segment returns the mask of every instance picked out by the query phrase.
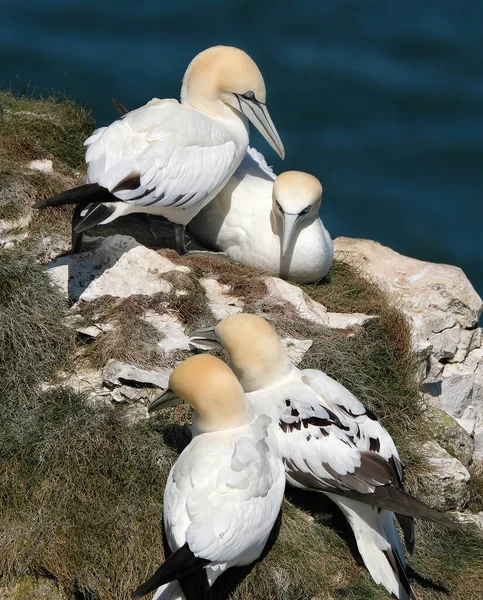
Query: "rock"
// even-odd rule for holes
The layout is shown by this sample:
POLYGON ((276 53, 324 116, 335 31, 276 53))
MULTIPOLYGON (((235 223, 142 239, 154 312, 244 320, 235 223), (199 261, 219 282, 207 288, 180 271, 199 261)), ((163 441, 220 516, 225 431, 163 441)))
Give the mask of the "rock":
POLYGON ((53 161, 49 159, 42 159, 40 160, 32 160, 28 165, 30 169, 39 171, 47 173, 53 173, 53 161))
POLYGON ((26 575, 19 579, 13 581, 7 585, 0 587, 0 600, 66 600, 66 596, 59 590, 54 580, 39 576, 26 575))
POLYGON ((452 266, 430 263, 403 256, 373 241, 344 238, 337 238, 334 243, 337 258, 346 260, 360 267, 369 277, 378 282, 393 295, 394 301, 407 316, 411 327, 414 347, 421 357, 421 389, 424 401, 432 406, 438 407, 459 421, 469 433, 475 432, 475 454, 483 455, 483 435, 475 430, 483 425, 483 364, 482 329, 477 327, 483 306, 483 302, 460 268, 452 266))
POLYGON ((349 329, 358 326, 362 326, 365 322, 376 317, 357 313, 350 314, 338 313, 329 313, 325 307, 311 299, 301 288, 276 277, 268 277, 265 280, 269 294, 278 300, 287 302, 291 304, 297 312, 301 318, 329 327, 337 329, 349 329))
POLYGON ((171 285, 162 278, 162 274, 175 269, 176 265, 156 252, 141 245, 129 236, 114 235, 97 241, 94 249, 79 254, 62 257, 51 262, 47 267, 55 283, 59 285, 66 296, 75 301, 80 300, 91 301, 103 295, 107 295, 124 298, 134 294, 147 295, 171 291, 171 285))
POLYGON ((0 219, 0 247, 3 246, 9 247, 16 242, 26 238, 28 235, 28 229, 30 225, 32 216, 30 210, 27 214, 14 219, 0 219))
POLYGON ((411 321, 413 333, 418 342, 428 342, 437 334, 456 325, 464 329, 476 327, 483 308, 483 302, 461 269, 454 266, 426 262, 404 256, 374 241, 341 237, 334 241, 336 257, 360 266, 369 277, 381 283, 393 293, 402 309, 411 321))
POLYGON ((474 448, 474 442, 470 435, 454 418, 450 416, 442 409, 435 407, 428 407, 425 413, 428 423, 429 428, 434 438, 450 455, 458 460, 465 466, 469 466, 473 456, 474 448))
POLYGON ((286 350, 287 354, 292 362, 297 365, 303 358, 312 345, 314 340, 301 340, 293 338, 284 338, 281 340, 286 350))
POLYGON ((143 319, 158 330, 162 334, 162 338, 158 343, 159 348, 163 350, 167 355, 178 350, 190 350, 190 344, 189 337, 185 334, 183 325, 172 315, 167 313, 162 315, 149 311, 144 315, 143 319))
POLYGON ((463 513, 457 512, 453 513, 452 517, 453 516, 460 522, 466 525, 473 526, 476 533, 483 535, 483 510, 475 514, 464 512, 463 513))
POLYGON ((468 470, 455 458, 451 457, 436 441, 429 441, 422 445, 422 454, 427 462, 427 470, 419 475, 417 486, 417 497, 434 508, 443 511, 464 508, 470 497, 470 493, 468 484, 470 477, 468 470))
POLYGON ((110 359, 102 371, 103 382, 111 387, 116 386, 121 386, 125 384, 129 385, 133 387, 137 386, 142 387, 156 387, 164 389, 168 387, 169 377, 171 370, 167 368, 161 368, 149 370, 140 368, 114 359, 110 359))
POLYGON ((243 302, 237 298, 228 294, 229 290, 229 286, 225 284, 221 284, 216 280, 212 278, 201 278, 200 282, 205 290, 205 293, 211 310, 214 316, 219 320, 233 314, 240 313, 243 309, 243 302))

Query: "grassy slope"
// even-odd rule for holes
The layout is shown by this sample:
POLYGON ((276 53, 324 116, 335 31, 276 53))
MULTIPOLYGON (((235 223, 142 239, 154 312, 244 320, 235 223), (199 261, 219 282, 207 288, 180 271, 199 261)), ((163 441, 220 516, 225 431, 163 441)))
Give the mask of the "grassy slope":
MULTIPOLYGON (((160 532, 162 489, 169 469, 185 440, 179 425, 189 417, 183 409, 175 409, 146 423, 130 424, 121 409, 102 404, 94 406, 68 389, 44 391, 41 383, 55 380, 56 371, 72 361, 76 349, 69 331, 62 322, 66 306, 31 255, 21 250, 3 250, 0 254, 0 382, 2 409, 0 413, 0 531, 0 576, 6 579, 30 573, 50 573, 69 596, 78 590, 98 600, 126 600, 136 585, 157 566, 163 557, 160 532)), ((90 350, 90 359, 98 365, 128 343, 138 343, 134 360, 159 363, 162 357, 147 348, 148 330, 132 339, 142 310, 174 310, 189 328, 213 323, 196 278, 208 274, 229 285, 232 293, 245 299, 248 309, 269 314, 280 332, 315 339, 303 365, 324 368, 375 409, 394 437, 408 466, 409 482, 418 475, 419 459, 417 449, 426 435, 420 417, 407 324, 379 290, 346 265, 335 262, 327 281, 318 286, 303 286, 306 292, 332 309, 377 314, 381 317, 352 337, 293 319, 288 307, 275 304, 265 297, 266 288, 258 273, 198 256, 182 260, 193 269, 194 276, 174 283, 188 290, 187 296, 164 295, 149 300, 138 298, 100 302, 84 315, 86 321, 118 316, 117 338, 105 334, 90 350)), ((372 582, 349 549, 347 527, 318 495, 291 496, 284 504, 280 534, 268 556, 248 573, 231 595, 238 600, 259 598, 293 600, 315 598, 385 599, 388 595, 372 582), (308 515, 316 508, 317 520, 308 515)), ((475 600, 483 586, 483 551, 481 542, 464 532, 456 534, 425 524, 418 526, 417 551, 410 564, 422 575, 448 588, 449 593, 430 587, 415 586, 421 599, 441 600, 445 598, 475 600)), ((39 146, 37 157, 56 156, 56 143, 48 139, 42 148, 42 133, 33 125, 32 137, 39 146)), ((217 586, 216 597, 223 597, 245 573, 235 573, 217 586)), ((37 113, 43 108, 31 100, 20 100, 16 108, 37 113)), ((29 126, 25 126, 23 137, 29 138, 29 126)))

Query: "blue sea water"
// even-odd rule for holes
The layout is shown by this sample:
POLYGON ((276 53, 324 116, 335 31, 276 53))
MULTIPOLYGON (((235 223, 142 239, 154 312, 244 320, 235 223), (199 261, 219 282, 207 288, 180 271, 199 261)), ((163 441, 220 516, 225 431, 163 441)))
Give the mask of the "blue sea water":
POLYGON ((256 133, 251 139, 276 170, 302 169, 317 175, 324 185, 322 217, 333 237, 341 235, 374 239, 412 257, 462 266, 479 292, 483 294, 483 242, 482 227, 483 161, 483 2, 479 0, 405 0, 300 0, 296 2, 255 0, 154 1, 98 0, 0 0, 0 86, 64 91, 93 110, 100 124, 105 124, 117 117, 110 100, 114 96, 131 109, 140 106, 152 97, 178 97, 182 75, 191 58, 200 50, 214 44, 234 44, 246 50, 258 63, 266 80, 270 112, 288 151, 284 164, 256 133))

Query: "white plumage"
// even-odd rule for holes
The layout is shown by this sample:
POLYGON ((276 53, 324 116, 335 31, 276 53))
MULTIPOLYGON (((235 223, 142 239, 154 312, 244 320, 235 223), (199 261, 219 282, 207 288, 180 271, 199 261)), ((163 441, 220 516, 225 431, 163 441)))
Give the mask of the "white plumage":
POLYGON ((88 183, 97 183, 125 202, 113 204, 114 212, 103 223, 107 223, 122 215, 134 212, 143 212, 162 215, 174 223, 185 225, 224 185, 244 155, 248 142, 247 122, 240 118, 223 121, 172 100, 153 99, 143 107, 130 112, 109 126, 97 130, 85 143, 87 147, 88 183), (134 189, 121 189, 124 183, 134 189))
POLYGON ((205 247, 222 251, 234 261, 263 269, 285 278, 300 282, 310 282, 323 278, 327 273, 333 260, 333 246, 332 241, 319 216, 322 188, 314 176, 299 172, 286 172, 277 177, 268 166, 262 154, 249 147, 247 154, 227 184, 218 194, 191 222, 189 228, 205 247))
POLYGON ((248 118, 283 159, 284 148, 266 107, 266 92, 264 80, 255 62, 243 51, 232 47, 216 46, 199 53, 191 62, 184 75, 180 102, 173 99, 154 99, 139 109, 129 112, 110 125, 96 130, 86 142, 87 184, 34 204, 35 209, 72 203, 77 205, 73 217, 73 251, 79 250, 83 231, 100 224, 106 224, 128 213, 139 212, 162 216, 175 224, 176 248, 180 254, 185 254, 184 227, 225 185, 241 161, 248 147, 248 118))
POLYGON ((408 545, 412 548, 413 536, 412 514, 447 524, 447 518, 405 494, 402 484, 402 465, 392 438, 372 413, 350 391, 320 370, 299 370, 289 360, 277 334, 265 320, 255 315, 241 313, 228 317, 213 328, 192 333, 193 343, 208 340, 225 348, 230 358, 230 365, 247 393, 247 397, 256 413, 270 416, 274 433, 278 439, 288 482, 298 488, 320 491, 332 499, 344 513, 354 533, 361 556, 373 579, 401 600, 414 599, 406 572, 404 554, 394 521, 392 509, 402 514, 401 519, 408 545))
MULTIPOLYGON (((270 418, 265 415, 256 416, 235 376, 223 362, 208 355, 198 355, 187 360, 176 368, 170 378, 170 389, 157 402, 172 405, 185 399, 195 407, 194 438, 181 454, 169 474, 164 495, 163 517, 168 544, 174 553, 182 548, 194 557, 208 562, 196 571, 201 580, 194 596, 190 595, 190 587, 172 580, 159 587, 154 598, 159 600, 191 598, 203 599, 208 597, 206 590, 227 568, 248 565, 260 557, 279 514, 285 485, 284 470, 275 436, 269 432, 270 418), (204 581, 206 589, 201 588, 204 581)), ((157 586, 139 587, 134 597, 139 598, 157 586)), ((171 557, 160 569, 168 569, 171 557)), ((188 579, 194 576, 194 572, 187 575, 188 579)))

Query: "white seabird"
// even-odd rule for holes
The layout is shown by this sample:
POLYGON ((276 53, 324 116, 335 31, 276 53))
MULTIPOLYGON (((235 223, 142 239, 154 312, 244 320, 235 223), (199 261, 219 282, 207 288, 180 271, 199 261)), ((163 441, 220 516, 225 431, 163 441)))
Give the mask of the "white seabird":
POLYGON ((255 315, 240 313, 220 321, 216 327, 194 332, 191 340, 204 340, 214 347, 223 347, 229 355, 230 363, 256 413, 270 416, 278 439, 288 482, 298 488, 320 491, 333 500, 343 512, 353 530, 361 556, 374 581, 402 600, 415 599, 407 576, 403 549, 393 519, 393 511, 397 514, 404 531, 407 547, 411 550, 414 542, 412 517, 429 519, 455 528, 451 520, 412 497, 404 491, 402 465, 392 438, 372 413, 343 386, 319 370, 300 370, 291 363, 275 330, 263 319, 255 315))
POLYGON ((106 224, 123 215, 138 212, 162 216, 175 224, 176 246, 180 254, 185 253, 184 230, 187 223, 221 190, 240 163, 248 147, 248 118, 283 159, 284 148, 266 107, 266 92, 264 80, 255 62, 243 51, 234 47, 216 46, 203 51, 192 60, 185 73, 181 91, 181 103, 173 99, 153 99, 144 106, 127 113, 107 127, 98 128, 86 141, 87 184, 35 204, 35 208, 68 204, 77 204, 73 226, 73 246, 75 236, 96 225, 106 224))
POLYGON ((181 454, 170 472, 164 494, 163 516, 168 545, 173 553, 148 581, 140 586, 133 595, 133 599, 140 598, 158 587, 154 600, 202 600, 210 596, 210 586, 229 567, 248 565, 260 557, 279 514, 285 485, 284 470, 275 436, 267 432, 272 419, 264 415, 255 415, 237 378, 224 362, 210 355, 204 354, 191 357, 176 367, 170 377, 169 388, 157 401, 157 406, 171 406, 184 402, 191 404, 195 410, 193 421, 193 439, 181 454))
POLYGON ((189 229, 205 247, 223 252, 234 261, 265 270, 287 279, 302 283, 317 281, 327 274, 333 259, 333 247, 332 240, 319 215, 322 193, 322 187, 318 179, 304 172, 294 171, 284 172, 277 177, 268 166, 263 156, 253 148, 249 148, 242 162, 227 184, 209 204, 190 222, 189 229))

